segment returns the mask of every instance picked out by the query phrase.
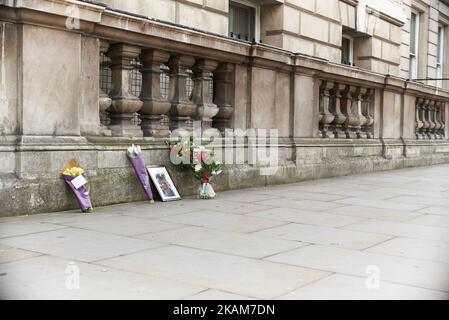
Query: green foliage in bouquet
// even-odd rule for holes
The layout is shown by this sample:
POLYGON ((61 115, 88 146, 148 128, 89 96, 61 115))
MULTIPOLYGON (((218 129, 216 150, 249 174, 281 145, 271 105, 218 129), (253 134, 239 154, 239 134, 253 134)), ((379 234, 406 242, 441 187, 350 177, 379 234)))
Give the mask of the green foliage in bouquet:
POLYGON ((203 146, 198 146, 193 142, 193 137, 189 137, 189 139, 185 139, 181 141, 171 144, 171 158, 175 163, 183 166, 183 167, 192 171, 194 177, 204 183, 208 183, 213 176, 221 175, 223 168, 223 164, 216 160, 216 154, 214 149, 207 149, 203 146))

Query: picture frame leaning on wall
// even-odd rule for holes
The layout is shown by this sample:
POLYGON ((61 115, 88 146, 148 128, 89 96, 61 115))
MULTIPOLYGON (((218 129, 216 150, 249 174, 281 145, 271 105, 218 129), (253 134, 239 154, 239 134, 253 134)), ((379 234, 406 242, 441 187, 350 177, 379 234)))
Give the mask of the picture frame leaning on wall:
POLYGON ((151 179, 155 186, 163 202, 174 201, 181 200, 181 196, 177 190, 176 187, 167 170, 164 166, 146 166, 151 179))

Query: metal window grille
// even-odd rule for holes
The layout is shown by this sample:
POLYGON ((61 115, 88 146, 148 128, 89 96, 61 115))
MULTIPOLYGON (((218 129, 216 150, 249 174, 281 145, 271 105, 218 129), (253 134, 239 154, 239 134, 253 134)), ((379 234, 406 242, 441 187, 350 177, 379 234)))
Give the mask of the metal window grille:
MULTIPOLYGON (((99 84, 102 91, 108 95, 112 88, 112 72, 110 68, 111 60, 104 53, 100 53, 100 79, 99 77, 100 84, 99 84)), ((101 124, 106 126, 110 124, 110 119, 108 116, 107 112, 101 112, 100 115, 100 122, 101 124)))
POLYGON ((165 65, 162 64, 160 67, 161 67, 162 72, 160 75, 160 87, 161 97, 164 99, 168 99, 169 93, 169 85, 170 79, 168 74, 169 70, 169 67, 165 65))
POLYGON ((110 68, 111 60, 104 53, 100 53, 100 89, 107 94, 109 93, 112 87, 112 72, 110 68))
POLYGON ((213 103, 215 100, 215 92, 214 85, 213 74, 212 77, 212 81, 210 81, 209 92, 210 98, 213 103))
POLYGON ((194 83, 192 79, 193 73, 193 71, 189 69, 187 72, 188 76, 186 82, 186 95, 191 99, 193 91, 194 85, 194 83))
MULTIPOLYGON (((130 92, 133 96, 139 97, 141 92, 142 84, 142 75, 139 71, 142 67, 140 63, 137 59, 132 59, 134 60, 130 63, 135 67, 130 72, 129 82, 130 92)), ((134 113, 132 121, 132 123, 136 125, 140 125, 141 121, 138 115, 138 113, 134 113)))

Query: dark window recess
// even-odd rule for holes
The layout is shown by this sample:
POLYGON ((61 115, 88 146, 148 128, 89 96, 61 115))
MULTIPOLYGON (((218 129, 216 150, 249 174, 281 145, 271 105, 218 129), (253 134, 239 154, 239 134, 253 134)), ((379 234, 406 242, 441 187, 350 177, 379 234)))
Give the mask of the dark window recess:
POLYGON ((350 39, 346 38, 342 38, 342 48, 341 63, 347 65, 353 65, 352 57, 351 55, 352 47, 351 49, 352 44, 350 39))
POLYGON ((254 41, 255 37, 255 9, 251 7, 245 6, 241 4, 230 1, 229 14, 229 36, 234 38, 243 40, 248 41, 254 41))

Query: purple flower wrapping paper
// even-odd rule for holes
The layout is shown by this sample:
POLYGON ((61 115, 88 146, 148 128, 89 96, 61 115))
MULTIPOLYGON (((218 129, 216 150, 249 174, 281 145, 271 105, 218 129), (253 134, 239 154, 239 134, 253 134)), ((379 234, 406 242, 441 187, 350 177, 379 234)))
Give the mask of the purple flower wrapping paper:
POLYGON ((129 161, 130 161, 139 180, 149 200, 153 200, 153 194, 151 190, 150 182, 148 172, 144 162, 143 156, 141 154, 134 157, 130 157, 128 156, 129 161))
MULTIPOLYGON (((76 178, 75 176, 65 175, 63 173, 63 177, 65 181, 69 186, 72 190, 75 195, 76 198, 82 212, 87 212, 88 209, 93 207, 92 206, 88 190, 85 184, 78 189, 76 189, 71 182, 72 180, 76 178)), ((83 176, 86 178, 84 175, 83 176)))

